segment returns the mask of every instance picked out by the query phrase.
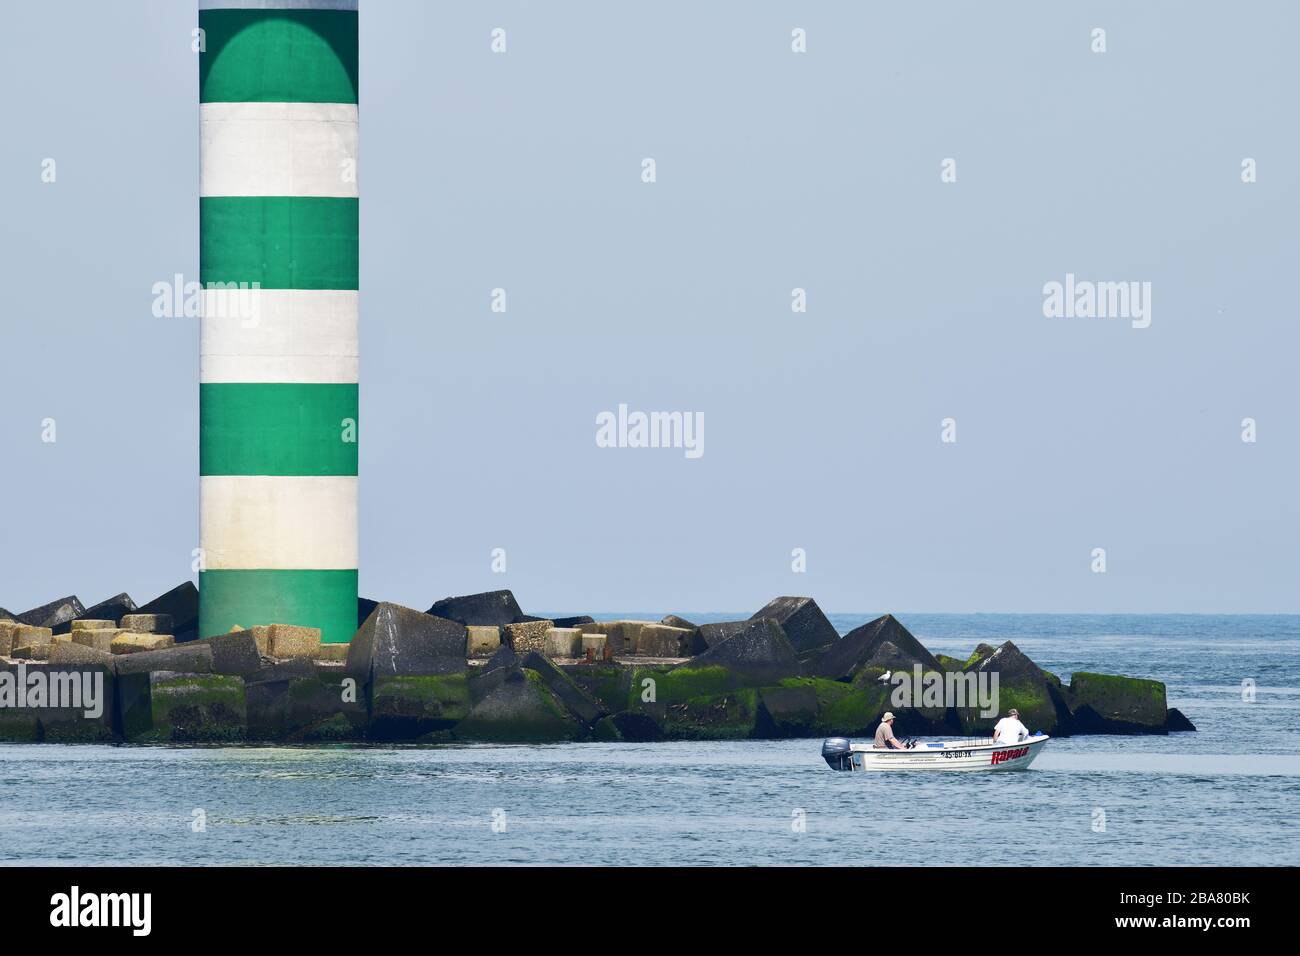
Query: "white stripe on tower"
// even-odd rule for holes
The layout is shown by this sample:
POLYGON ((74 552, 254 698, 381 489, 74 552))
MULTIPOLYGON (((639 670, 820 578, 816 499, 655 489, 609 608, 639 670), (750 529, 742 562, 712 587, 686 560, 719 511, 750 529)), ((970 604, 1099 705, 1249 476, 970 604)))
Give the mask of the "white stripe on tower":
POLYGON ((201 382, 255 382, 356 383, 358 379, 357 337, 358 291, 273 289, 223 290, 208 289, 203 292, 203 320, 201 324, 201 382))
POLYGON ((357 567, 357 477, 351 476, 202 476, 201 481, 201 532, 205 545, 206 564, 209 570, 256 568, 263 569, 353 569, 357 567))
POLYGON ((357 198, 358 109, 355 104, 315 103, 215 103, 201 103, 201 196, 305 196, 357 198))

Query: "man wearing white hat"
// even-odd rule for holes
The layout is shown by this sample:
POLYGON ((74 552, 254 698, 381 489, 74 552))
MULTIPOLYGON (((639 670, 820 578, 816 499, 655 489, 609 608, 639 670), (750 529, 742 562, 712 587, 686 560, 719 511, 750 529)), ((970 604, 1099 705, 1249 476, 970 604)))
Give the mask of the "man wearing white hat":
POLYGON ((905 749, 895 736, 892 730, 892 725, 896 716, 891 712, 886 712, 875 734, 873 748, 884 749, 905 749))
POLYGON ((998 743, 1016 743, 1029 736, 1029 731, 1019 719, 1018 709, 1012 708, 1008 711, 1008 716, 1000 720, 995 726, 993 733, 993 742, 998 743))

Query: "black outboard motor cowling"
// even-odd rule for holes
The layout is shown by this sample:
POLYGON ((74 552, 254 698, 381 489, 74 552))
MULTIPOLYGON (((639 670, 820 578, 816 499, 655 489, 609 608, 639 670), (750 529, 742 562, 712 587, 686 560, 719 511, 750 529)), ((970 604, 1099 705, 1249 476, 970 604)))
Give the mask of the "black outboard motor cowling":
POLYGON ((832 737, 824 740, 821 753, 829 766, 835 770, 852 770, 850 751, 850 742, 847 738, 837 737, 832 737))

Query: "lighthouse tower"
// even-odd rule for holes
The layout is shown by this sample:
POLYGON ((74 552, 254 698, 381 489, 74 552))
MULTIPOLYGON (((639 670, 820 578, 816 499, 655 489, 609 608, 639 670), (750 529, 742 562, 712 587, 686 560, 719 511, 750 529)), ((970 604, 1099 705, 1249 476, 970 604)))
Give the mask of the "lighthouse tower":
POLYGON ((200 376, 200 472, 201 502, 200 635, 275 622, 320 627, 323 642, 348 642, 357 625, 358 324, 358 18, 356 0, 199 0, 199 88, 201 125, 200 275, 203 291, 200 376))

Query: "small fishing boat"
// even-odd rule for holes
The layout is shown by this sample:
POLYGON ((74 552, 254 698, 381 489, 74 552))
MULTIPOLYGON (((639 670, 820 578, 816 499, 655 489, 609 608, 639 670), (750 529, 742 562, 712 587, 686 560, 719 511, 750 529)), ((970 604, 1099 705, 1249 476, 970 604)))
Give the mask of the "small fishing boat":
POLYGON ((848 771, 909 770, 963 771, 992 770, 1018 770, 1027 768, 1050 739, 1050 735, 1039 733, 1015 743, 994 742, 990 737, 950 741, 916 743, 904 749, 881 749, 869 744, 853 743, 846 738, 828 737, 822 745, 822 755, 831 769, 848 771))

